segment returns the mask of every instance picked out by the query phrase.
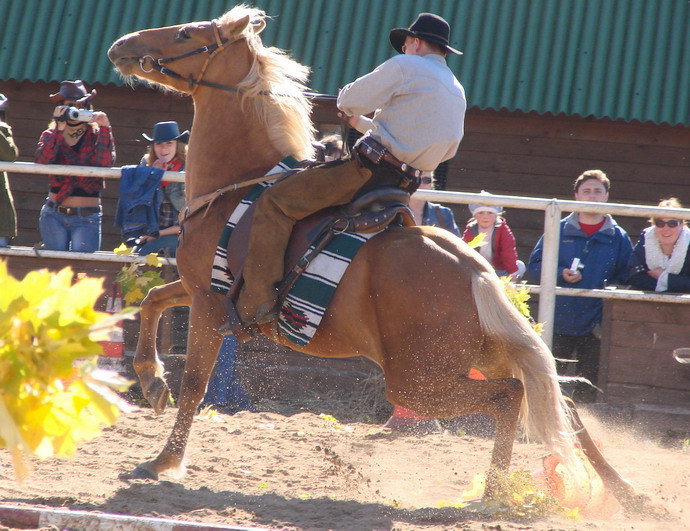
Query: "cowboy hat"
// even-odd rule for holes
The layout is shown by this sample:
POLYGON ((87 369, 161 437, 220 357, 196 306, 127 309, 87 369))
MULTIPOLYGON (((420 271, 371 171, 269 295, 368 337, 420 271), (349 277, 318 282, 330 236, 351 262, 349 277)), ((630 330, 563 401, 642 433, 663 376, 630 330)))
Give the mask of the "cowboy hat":
POLYGON ((407 36, 418 38, 440 45, 448 52, 463 55, 461 52, 449 46, 450 25, 441 17, 431 13, 420 13, 414 23, 408 28, 397 28, 390 31, 389 38, 392 45, 399 53, 402 53, 402 47, 407 36))
POLYGON ((176 121, 168 121, 166 122, 158 122, 153 127, 153 136, 151 137, 144 133, 141 134, 148 142, 160 143, 174 140, 178 140, 184 143, 188 143, 189 131, 187 130, 180 134, 179 127, 176 121))
POLYGON ((52 101, 60 102, 66 100, 73 101, 78 104, 84 104, 94 97, 97 93, 95 89, 88 93, 85 86, 81 80, 69 81, 67 80, 60 83, 60 88, 58 92, 49 96, 52 101))

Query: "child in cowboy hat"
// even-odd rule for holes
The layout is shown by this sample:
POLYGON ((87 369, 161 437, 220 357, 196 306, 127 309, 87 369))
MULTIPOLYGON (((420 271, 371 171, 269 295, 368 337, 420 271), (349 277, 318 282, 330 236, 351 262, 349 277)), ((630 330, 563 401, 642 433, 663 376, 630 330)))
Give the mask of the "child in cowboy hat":
MULTIPOLYGON (((180 228, 178 220, 178 216, 185 203, 185 186, 183 182, 161 181, 160 193, 162 199, 159 211, 159 229, 157 233, 140 236, 134 251, 143 255, 163 251, 170 256, 175 256, 180 228)), ((157 122, 153 127, 152 137, 143 132, 141 136, 150 142, 147 152, 141 160, 140 165, 150 166, 166 171, 183 171, 185 167, 187 147, 189 136, 189 130, 180 133, 178 124, 174 121, 157 122)))
MULTIPOLYGON (((510 275, 514 281, 520 280, 524 274, 526 269, 525 263, 517 259, 516 244, 515 238, 504 217, 502 217, 503 212, 500 206, 470 204, 469 209, 473 217, 469 221, 463 234, 463 241, 470 242, 480 233, 486 234, 484 240, 485 244, 475 249, 492 264, 499 276, 510 275)), ((483 196, 492 194, 482 191, 483 196)))
MULTIPOLYGON (((115 145, 108 117, 105 112, 91 112, 86 118, 67 116, 69 107, 88 110, 92 109, 91 101, 96 94, 95 89, 89 93, 81 80, 71 81, 61 81, 59 91, 48 96, 56 105, 48 129, 41 134, 34 161, 40 164, 54 164, 111 167, 115 160, 115 145)), ((39 227, 45 249, 65 251, 92 252, 99 250, 101 239, 101 221, 102 215, 100 196, 104 186, 104 179, 92 177, 49 175, 50 187, 48 197, 39 215, 39 227)))

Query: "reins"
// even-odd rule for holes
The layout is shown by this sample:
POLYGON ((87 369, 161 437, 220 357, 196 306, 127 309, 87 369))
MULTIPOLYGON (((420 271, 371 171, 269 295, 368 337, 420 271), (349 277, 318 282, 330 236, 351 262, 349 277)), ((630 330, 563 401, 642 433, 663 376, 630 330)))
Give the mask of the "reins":
POLYGON ((233 192, 239 189, 276 178, 276 174, 272 173, 264 176, 240 182, 227 185, 212 192, 192 198, 189 202, 186 203, 183 209, 179 214, 178 219, 181 226, 188 219, 201 210, 204 206, 208 205, 204 211, 204 218, 213 204, 218 198, 228 192, 233 192))

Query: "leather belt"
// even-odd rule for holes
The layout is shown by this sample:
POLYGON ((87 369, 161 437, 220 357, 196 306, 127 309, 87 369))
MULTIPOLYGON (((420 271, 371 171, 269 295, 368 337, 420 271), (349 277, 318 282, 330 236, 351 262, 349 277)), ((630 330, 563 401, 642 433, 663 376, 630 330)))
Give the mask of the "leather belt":
POLYGON ((407 176, 416 180, 420 180, 424 177, 431 177, 432 172, 424 171, 414 168, 396 158, 388 149, 379 142, 373 139, 371 136, 365 135, 354 146, 355 151, 375 164, 379 164, 385 162, 400 171, 407 176))
POLYGON ((101 206, 81 207, 77 207, 63 206, 58 204, 51 200, 46 200, 46 206, 51 209, 61 214, 70 216, 73 215, 89 215, 101 212, 101 206))

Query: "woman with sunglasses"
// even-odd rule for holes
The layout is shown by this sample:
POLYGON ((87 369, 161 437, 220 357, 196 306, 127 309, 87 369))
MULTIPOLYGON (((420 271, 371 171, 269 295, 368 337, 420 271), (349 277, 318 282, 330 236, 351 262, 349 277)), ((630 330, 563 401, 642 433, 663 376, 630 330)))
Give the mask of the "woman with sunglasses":
MULTIPOLYGON (((690 293, 690 254, 688 250, 690 246, 690 231, 684 221, 669 216, 650 219, 651 226, 643 230, 640 238, 635 247, 629 263, 629 275, 628 282, 635 288, 642 290, 664 292, 690 293)), ((683 208, 678 199, 671 197, 660 202, 657 206, 669 208, 683 208)))

